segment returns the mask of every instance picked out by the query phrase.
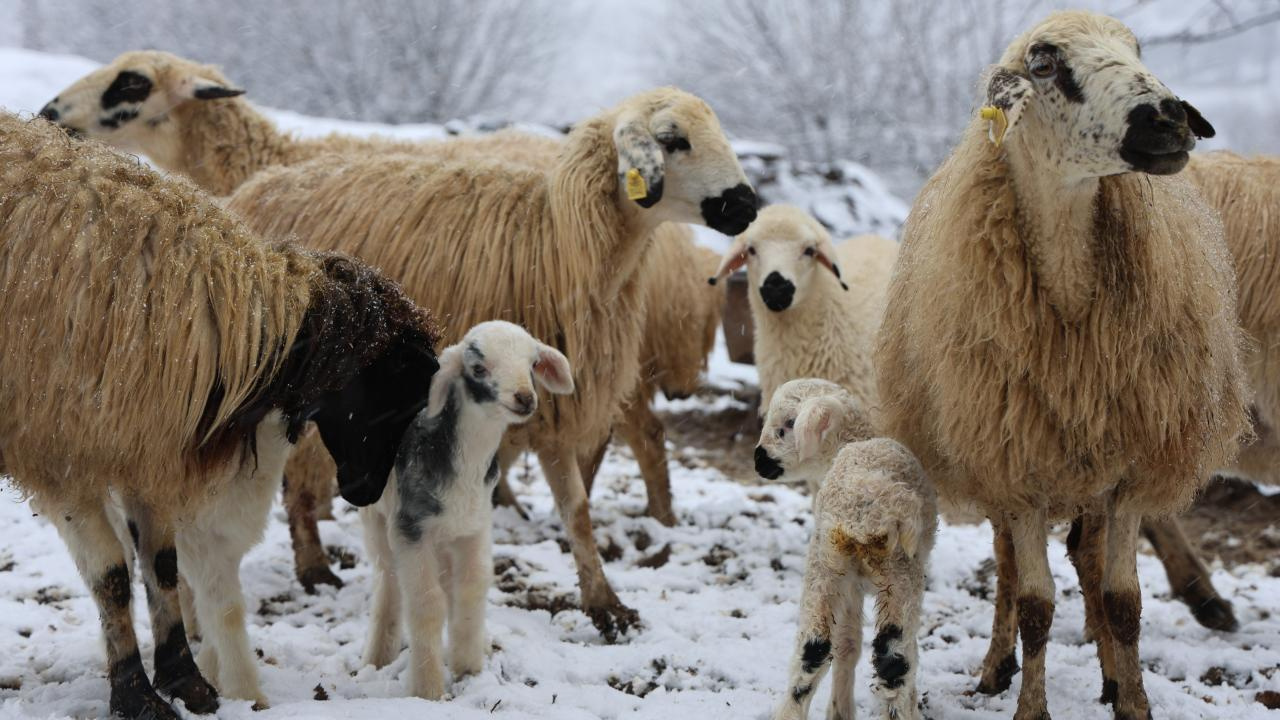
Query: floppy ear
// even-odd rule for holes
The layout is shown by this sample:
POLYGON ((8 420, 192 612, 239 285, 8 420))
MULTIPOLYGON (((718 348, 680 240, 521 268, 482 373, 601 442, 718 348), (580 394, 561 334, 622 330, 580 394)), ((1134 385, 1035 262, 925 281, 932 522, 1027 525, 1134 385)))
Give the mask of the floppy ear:
POLYGON ((644 208, 650 208, 662 199, 663 190, 665 158, 660 146, 649 130, 642 117, 620 122, 614 132, 614 140, 617 151, 619 181, 625 185, 628 198, 644 208))
POLYGON ((447 402, 452 383, 460 377, 462 372, 462 350, 460 345, 455 345, 447 348, 438 356, 439 367, 432 379, 428 393, 428 401, 425 411, 427 417, 436 417, 442 412, 447 402))
POLYGON ((714 276, 708 278, 708 283, 715 286, 718 281, 727 277, 746 264, 747 260, 747 240, 745 234, 740 234, 734 240, 729 249, 724 256, 714 276))
POLYGON ((1215 129, 1194 106, 1184 100, 1178 99, 1186 113, 1189 127, 1196 137, 1203 138, 1213 138, 1216 134, 1215 129))
POLYGON ((800 461, 804 463, 817 455, 823 442, 833 430, 836 408, 834 403, 828 398, 819 397, 806 401, 801 406, 796 418, 794 429, 797 454, 800 461))
POLYGON ((1009 130, 1015 127, 1027 103, 1035 91, 1031 80, 1024 75, 1001 66, 995 66, 990 72, 987 83, 986 104, 981 110, 981 117, 989 122, 988 137, 998 148, 1009 130))
POLYGON ((813 253, 815 260, 832 272, 839 282, 842 288, 847 291, 849 287, 841 278, 841 273, 837 263, 833 259, 837 257, 834 246, 829 236, 825 236, 817 243, 813 253))
POLYGON ((538 382, 549 391, 556 394, 571 394, 574 390, 574 383, 569 362, 565 356, 556 349, 538 342, 538 358, 533 367, 533 373, 538 382))

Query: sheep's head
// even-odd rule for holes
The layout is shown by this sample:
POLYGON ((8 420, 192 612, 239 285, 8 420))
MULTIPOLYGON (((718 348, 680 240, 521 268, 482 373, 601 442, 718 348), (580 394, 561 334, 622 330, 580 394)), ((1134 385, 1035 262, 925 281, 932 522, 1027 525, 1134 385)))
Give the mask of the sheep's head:
POLYGON ((803 480, 815 486, 824 477, 843 442, 855 439, 862 440, 872 436, 872 429, 862 404, 840 385, 821 379, 795 379, 777 387, 769 404, 759 442, 755 450, 755 466, 758 474, 773 481, 785 475, 794 480, 803 480))
POLYGON ((743 266, 747 267, 750 284, 759 294, 766 308, 773 312, 782 312, 802 305, 818 285, 834 284, 847 289, 840 277, 834 246, 826 229, 807 212, 793 206, 777 205, 765 208, 750 229, 736 240, 724 257, 712 284, 743 266))
POLYGON ((1081 179, 1137 171, 1159 174, 1172 174, 1184 168, 1196 137, 1212 137, 1215 131, 1194 107, 1174 95, 1141 61, 1139 44, 1131 31, 1119 21, 1102 15, 1076 11, 1055 13, 1015 40, 988 76, 985 116, 990 122, 990 138, 998 144, 1005 139, 1019 143, 1041 164, 1056 167, 1064 176, 1081 179))
POLYGON ((504 321, 487 321, 479 324, 470 329, 460 342, 445 349, 440 356, 440 370, 432 380, 426 413, 429 418, 439 415, 445 408, 453 386, 460 381, 462 390, 472 403, 495 413, 508 423, 523 423, 532 417, 538 406, 535 383, 556 394, 573 393, 574 383, 569 363, 561 352, 536 340, 520 326, 504 321))
POLYGON ((613 134, 618 157, 619 193, 653 215, 649 220, 655 225, 664 221, 704 224, 722 233, 736 235, 744 231, 756 216, 757 199, 715 114, 705 102, 695 96, 673 88, 662 88, 637 95, 624 102, 616 111, 613 134))
POLYGON ((231 86, 214 67, 202 65, 161 51, 140 51, 121 54, 110 64, 87 75, 62 91, 40 111, 40 115, 76 134, 98 138, 120 149, 146 154, 167 167, 180 149, 174 146, 177 136, 173 111, 184 103, 213 101, 242 95, 244 91, 231 86))

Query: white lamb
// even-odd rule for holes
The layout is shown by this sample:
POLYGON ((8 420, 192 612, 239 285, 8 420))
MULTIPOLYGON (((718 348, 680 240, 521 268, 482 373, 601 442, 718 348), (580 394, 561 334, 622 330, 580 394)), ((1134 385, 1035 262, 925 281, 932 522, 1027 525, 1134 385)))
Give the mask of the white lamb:
POLYGON ((372 615, 364 661, 380 668, 400 654, 400 612, 407 620, 410 652, 409 687, 413 695, 438 700, 444 693, 441 632, 447 616, 449 624, 449 664, 455 678, 480 671, 484 658, 484 603, 492 574, 490 497, 498 477, 497 451, 507 426, 532 419, 537 409, 536 381, 552 393, 569 394, 574 388, 569 362, 560 352, 534 339, 523 328, 503 320, 480 323, 439 356, 441 367, 432 380, 428 404, 405 433, 393 474, 379 502, 361 509, 365 541, 375 573, 372 615))
POLYGON ((808 553, 795 656, 792 660, 787 693, 775 713, 775 720, 806 719, 814 688, 834 659, 832 698, 828 718, 854 718, 852 687, 861 644, 863 595, 869 591, 876 594, 876 636, 873 642, 874 691, 881 703, 883 717, 898 719, 919 718, 916 684, 917 648, 915 640, 919 628, 927 564, 937 527, 936 493, 913 454, 898 442, 885 438, 868 438, 871 426, 859 401, 846 389, 824 380, 800 379, 782 385, 771 400, 757 453, 757 463, 765 456, 781 474, 788 470, 811 485, 820 483, 814 502, 815 527, 808 553))

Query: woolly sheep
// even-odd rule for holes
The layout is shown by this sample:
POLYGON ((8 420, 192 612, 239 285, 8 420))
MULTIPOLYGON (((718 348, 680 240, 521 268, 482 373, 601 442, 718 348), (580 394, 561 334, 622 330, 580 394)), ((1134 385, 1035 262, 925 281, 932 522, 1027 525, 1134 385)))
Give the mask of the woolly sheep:
MULTIPOLYGON (((1055 13, 1013 42, 988 77, 985 116, 970 123, 956 149, 921 192, 908 219, 877 347, 878 386, 885 429, 915 452, 944 498, 978 506, 997 526, 999 567, 1017 573, 1000 579, 1007 595, 1014 583, 1026 666, 1015 718, 1046 718, 1044 651, 1053 614, 1053 582, 1045 555, 1048 521, 1085 513, 1079 553, 1097 559, 1081 569, 1081 581, 1104 672, 1104 698, 1114 702, 1117 718, 1144 718, 1149 711, 1137 651, 1141 599, 1135 570, 1135 545, 1140 516, 1168 514, 1186 505, 1212 469, 1223 466, 1248 428, 1233 285, 1219 222, 1185 180, 1165 177, 1183 168, 1196 135, 1212 135, 1212 128, 1190 105, 1179 100, 1142 65, 1133 32, 1114 19, 1086 12, 1055 13)), ((1014 650, 1010 629, 995 627, 981 688, 994 689, 1014 650)))
POLYGON ((751 289, 749 298, 754 324, 754 358, 759 373, 762 407, 767 407, 774 390, 790 379, 805 377, 821 377, 844 386, 869 408, 877 406, 873 356, 875 336, 883 313, 884 299, 898 247, 895 241, 872 235, 858 236, 834 246, 826 229, 802 208, 777 204, 763 209, 757 221, 728 250, 714 280, 724 278, 745 264, 751 289))
POLYGON ((106 638, 113 712, 128 717, 178 717, 156 694, 143 671, 132 626, 128 569, 107 515, 108 493, 118 493, 138 534, 139 564, 148 587, 156 645, 156 686, 202 713, 216 708, 216 697, 190 658, 176 592, 179 565, 193 586, 212 664, 201 664, 225 694, 263 701, 248 641, 237 571, 242 553, 261 534, 289 445, 307 420, 315 420, 338 465, 342 493, 356 504, 368 504, 380 495, 404 429, 425 400, 435 365, 433 325, 396 287, 360 263, 335 255, 312 255, 287 246, 266 246, 188 184, 165 180, 136 162, 67 136, 42 120, 27 122, 2 114, 0 126, 0 312, 6 350, 0 357, 0 437, 8 472, 58 527, 98 605, 106 638))
POLYGON ((801 379, 784 383, 773 396, 757 450, 757 460, 768 458, 767 468, 778 470, 762 476, 774 480, 784 472, 815 487, 815 526, 808 553, 795 655, 791 663, 787 691, 774 716, 777 720, 798 720, 807 717, 813 692, 831 662, 834 667, 832 699, 829 717, 854 718, 852 687, 861 644, 863 593, 875 592, 877 610, 873 665, 878 680, 873 686, 886 718, 919 718, 916 687, 917 643, 927 565, 937 527, 936 495, 914 455, 893 439, 871 438, 871 425, 861 402, 845 388, 825 380, 801 379))
POLYGON ((534 339, 516 324, 493 320, 472 328, 461 341, 440 353, 441 370, 433 377, 429 404, 408 430, 386 491, 378 502, 360 511, 366 542, 375 570, 373 606, 365 662, 381 667, 393 660, 401 649, 400 616, 408 622, 410 691, 421 698, 438 699, 444 694, 441 630, 448 615, 450 667, 455 678, 480 671, 485 654, 484 605, 492 572, 490 497, 498 475, 497 449, 507 426, 526 422, 537 411, 535 381, 554 394, 573 392, 572 373, 564 355, 534 339))
POLYGON ((507 319, 550 341, 573 363, 577 393, 540 404, 538 419, 507 434, 510 447, 534 447, 552 489, 578 566, 583 609, 608 639, 637 620, 634 612, 622 605, 607 583, 594 542, 578 459, 598 447, 637 379, 643 305, 638 271, 652 232, 662 222, 701 222, 728 234, 740 233, 755 217, 755 196, 710 107, 694 96, 669 88, 645 92, 575 126, 551 171, 495 161, 441 162, 399 154, 359 158, 330 156, 293 167, 265 169, 234 193, 229 206, 263 232, 299 234, 315 247, 350 251, 396 276, 416 299, 434 308, 449 325, 448 337, 482 319, 507 319))

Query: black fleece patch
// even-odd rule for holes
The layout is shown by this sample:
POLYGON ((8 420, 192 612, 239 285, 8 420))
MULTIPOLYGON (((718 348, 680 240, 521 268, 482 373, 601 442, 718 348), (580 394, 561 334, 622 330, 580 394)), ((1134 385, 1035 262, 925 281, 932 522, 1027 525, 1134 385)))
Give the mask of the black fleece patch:
POLYGON ((151 80, 145 76, 129 70, 120 72, 101 97, 101 106, 104 110, 108 110, 122 103, 139 103, 144 101, 148 98, 153 86, 151 80))
POLYGON ((898 688, 903 684, 904 678, 910 669, 910 665, 904 656, 899 653, 890 653, 890 643, 901 639, 902 635, 901 627, 891 623, 879 632, 873 642, 873 665, 877 675, 887 688, 898 688))
POLYGON ((456 478, 454 460, 458 441, 457 428, 460 406, 456 384, 445 389, 449 394, 445 406, 439 415, 429 419, 420 414, 405 433, 395 465, 400 505, 396 520, 397 528, 404 538, 411 542, 418 542, 422 535, 421 521, 440 514, 443 510, 441 499, 443 492, 456 478))
POLYGON ((830 658, 831 644, 829 640, 824 638, 810 639, 804 644, 802 652, 802 670, 807 673, 814 673, 830 658))
POLYGON ((94 592, 104 606, 108 608, 119 609, 127 608, 131 599, 131 592, 129 571, 126 565, 122 563, 109 568, 95 583, 94 592))
POLYGON ((178 563, 175 547, 167 547, 159 550, 156 554, 154 560, 154 570, 159 588, 167 590, 171 590, 177 587, 178 581, 178 563))

